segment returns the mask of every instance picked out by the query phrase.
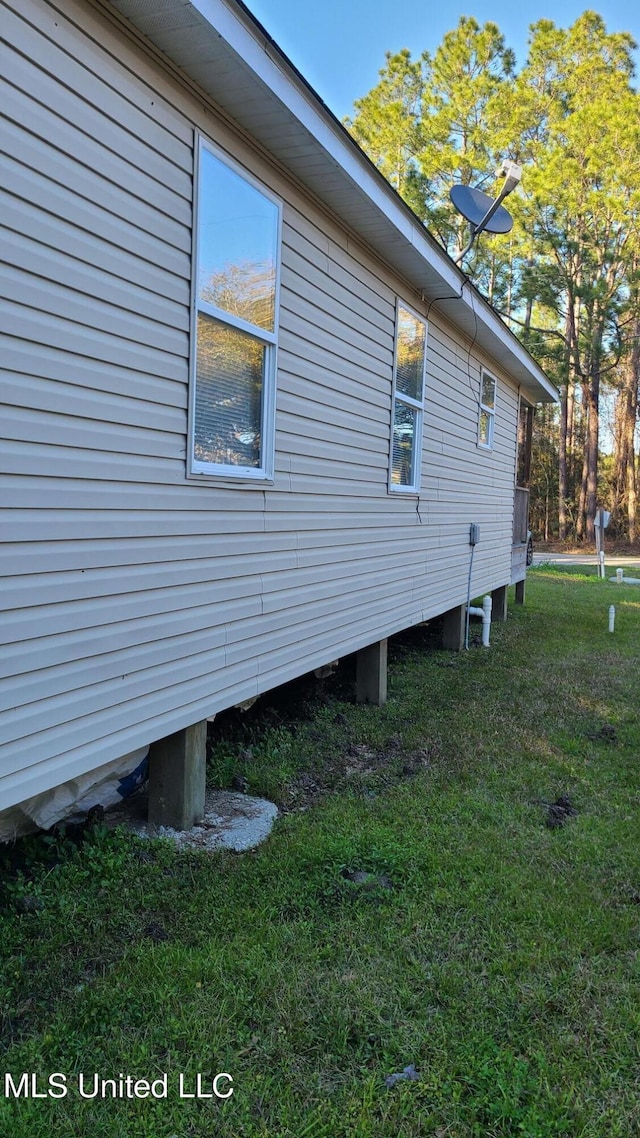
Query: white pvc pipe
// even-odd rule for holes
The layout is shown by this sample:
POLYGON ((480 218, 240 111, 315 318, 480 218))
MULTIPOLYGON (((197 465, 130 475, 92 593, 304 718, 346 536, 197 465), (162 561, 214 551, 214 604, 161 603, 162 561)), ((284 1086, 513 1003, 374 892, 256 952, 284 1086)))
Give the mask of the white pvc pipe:
POLYGON ((615 620, 615 606, 611 605, 609 608, 609 632, 612 633, 614 632, 615 620))
POLYGON ((482 632, 482 647, 490 647, 491 610, 492 612, 492 599, 490 595, 486 595, 483 599, 483 604, 482 608, 469 606, 468 611, 469 616, 481 617, 483 621, 482 632))
POLYGON ((483 618, 482 641, 482 645, 489 648, 491 623, 492 603, 492 599, 490 595, 486 595, 483 599, 483 618))
POLYGON ((616 582, 619 584, 623 583, 623 569, 621 568, 617 568, 616 571, 616 582))

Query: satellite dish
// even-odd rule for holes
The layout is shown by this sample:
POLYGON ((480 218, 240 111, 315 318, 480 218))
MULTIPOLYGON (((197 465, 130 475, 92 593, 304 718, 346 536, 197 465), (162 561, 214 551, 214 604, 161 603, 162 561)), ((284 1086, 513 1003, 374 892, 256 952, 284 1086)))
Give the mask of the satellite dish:
POLYGON ((453 262, 459 264, 470 250, 477 236, 484 231, 502 234, 510 232, 513 222, 510 214, 501 204, 504 198, 514 190, 521 180, 522 170, 518 164, 510 160, 505 160, 499 174, 505 175, 505 182, 499 195, 495 200, 477 189, 463 185, 455 185, 450 191, 450 196, 455 209, 471 223, 471 236, 467 245, 453 262))
MULTIPOLYGON (((489 212, 494 203, 494 199, 478 189, 463 185, 454 185, 450 191, 450 198, 457 211, 470 222, 475 231, 489 212)), ((513 224, 513 220, 507 209, 499 205, 495 212, 486 222, 483 229, 491 233, 505 234, 511 231, 513 224)))

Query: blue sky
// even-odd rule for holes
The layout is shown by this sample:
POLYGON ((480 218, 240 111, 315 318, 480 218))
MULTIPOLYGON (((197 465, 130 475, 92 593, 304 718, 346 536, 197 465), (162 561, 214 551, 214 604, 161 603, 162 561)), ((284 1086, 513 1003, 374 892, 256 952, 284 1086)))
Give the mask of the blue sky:
MULTIPOLYGON (((363 95, 375 84, 387 50, 394 52, 407 46, 415 57, 424 50, 435 51, 446 32, 455 27, 461 15, 472 15, 481 23, 491 20, 497 23, 507 43, 515 52, 519 67, 526 57, 529 24, 543 18, 552 19, 558 26, 568 26, 588 7, 593 7, 603 17, 609 31, 627 31, 640 43, 640 6, 636 0, 611 0, 591 5, 570 0, 538 0, 533 6, 518 0, 474 0, 461 6, 451 3, 430 4, 422 0, 324 0, 312 3, 307 0, 246 0, 250 9, 339 119, 350 113, 355 99, 363 95)), ((636 68, 640 71, 640 57, 636 51, 636 68)))

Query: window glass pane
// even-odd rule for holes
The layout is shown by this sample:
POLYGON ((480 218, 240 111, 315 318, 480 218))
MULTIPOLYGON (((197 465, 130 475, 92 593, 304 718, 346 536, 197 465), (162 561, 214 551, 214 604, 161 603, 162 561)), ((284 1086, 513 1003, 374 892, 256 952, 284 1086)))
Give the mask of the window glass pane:
POLYGON ((231 327, 226 326, 204 314, 198 314, 195 413, 195 460, 208 463, 261 468, 261 435, 262 399, 267 347, 252 337, 231 327))
POLYGON ((488 412, 482 409, 480 413, 479 432, 479 441, 485 445, 490 446, 492 441, 491 437, 493 416, 488 412))
POLYGON ((406 310, 400 306, 398 310, 397 352, 396 367, 396 390, 421 403, 423 395, 423 383, 426 329, 425 325, 406 310))
POLYGON ((396 399, 394 410, 391 481, 393 485, 410 486, 415 484, 414 466, 417 420, 419 412, 396 399))
POLYGON ((485 374, 483 375, 482 394, 482 401, 483 406, 493 409, 495 400, 495 380, 485 374))
POLYGON ((268 331, 275 329, 275 297, 278 227, 278 207, 256 188, 203 147, 201 154, 199 197, 199 270, 198 291, 200 299, 268 331))

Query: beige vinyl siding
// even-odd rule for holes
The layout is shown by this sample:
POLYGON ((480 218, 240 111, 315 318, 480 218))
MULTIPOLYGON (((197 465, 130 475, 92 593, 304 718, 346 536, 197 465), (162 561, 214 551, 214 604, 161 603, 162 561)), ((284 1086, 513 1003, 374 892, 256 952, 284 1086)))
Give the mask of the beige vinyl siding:
POLYGON ((3 434, 1 623, 4 645, 0 661, 0 809, 237 702, 464 601, 469 560, 469 523, 482 526, 473 569, 475 593, 507 583, 510 575, 517 390, 487 359, 480 359, 435 306, 431 312, 335 219, 328 216, 279 168, 128 36, 106 12, 76 0, 16 0, 3 9, 3 35, 15 45, 5 54, 7 187, 2 199, 3 434), (223 479, 203 483, 186 477, 193 147, 196 128, 229 153, 284 201, 274 480, 258 487, 223 479), (429 319, 421 496, 387 493, 396 297, 429 319), (476 446, 481 365, 497 376, 495 449, 485 453, 476 446))

